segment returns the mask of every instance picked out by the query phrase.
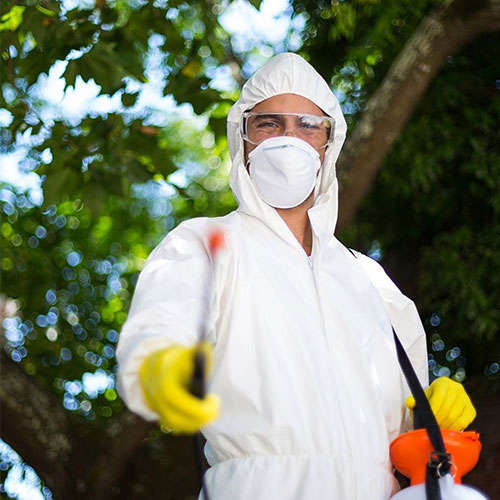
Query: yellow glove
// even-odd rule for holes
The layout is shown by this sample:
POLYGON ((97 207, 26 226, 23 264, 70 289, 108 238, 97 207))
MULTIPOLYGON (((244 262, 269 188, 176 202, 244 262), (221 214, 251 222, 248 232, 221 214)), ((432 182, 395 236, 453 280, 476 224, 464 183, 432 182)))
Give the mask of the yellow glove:
MULTIPOLYGON (((440 427, 457 431, 462 431, 473 421, 476 415, 476 411, 469 397, 461 384, 446 377, 440 377, 433 381, 429 387, 424 391, 426 395, 432 410, 440 427)), ((413 396, 409 396, 406 400, 405 404, 409 409, 413 410, 416 404, 413 396)))
POLYGON ((194 369, 194 357, 197 350, 202 349, 207 360, 207 372, 211 361, 211 349, 208 343, 203 344, 188 348, 181 346, 174 346, 154 352, 146 358, 140 369, 139 376, 144 395, 148 406, 159 415, 160 424, 176 433, 195 433, 203 426, 216 418, 219 412, 219 398, 211 393, 201 400, 189 393, 189 387, 194 369))

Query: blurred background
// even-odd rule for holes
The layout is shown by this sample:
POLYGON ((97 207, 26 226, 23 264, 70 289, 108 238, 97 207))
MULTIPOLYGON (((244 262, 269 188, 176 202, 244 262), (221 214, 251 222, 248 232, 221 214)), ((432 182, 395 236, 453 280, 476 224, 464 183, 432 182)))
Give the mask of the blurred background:
POLYGON ((405 293, 416 302, 428 334, 430 377, 449 376, 465 384, 479 412, 473 428, 482 434, 483 452, 479 465, 464 480, 500 499, 500 425, 500 46, 500 0, 469 2, 462 0, 194 0, 190 1, 144 0, 3 1, 0 8, 0 47, 1 57, 0 132, 1 274, 0 497, 23 499, 197 499, 198 482, 190 439, 170 437, 132 415, 117 398, 115 348, 139 272, 150 252, 169 230, 188 217, 223 215, 237 206, 227 184, 230 165, 225 134, 225 113, 238 96, 240 85, 274 54, 285 51, 299 52, 319 70, 339 99, 349 124, 348 138, 337 169, 342 184, 340 221, 336 232, 341 241, 379 261, 405 293))

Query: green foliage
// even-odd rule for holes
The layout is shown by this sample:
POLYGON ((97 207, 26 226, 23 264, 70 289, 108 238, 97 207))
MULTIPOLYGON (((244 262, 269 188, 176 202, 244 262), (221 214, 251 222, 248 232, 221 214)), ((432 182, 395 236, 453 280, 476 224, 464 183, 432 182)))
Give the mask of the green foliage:
POLYGON ((498 43, 498 37, 491 35, 477 40, 456 57, 450 58, 386 160, 374 190, 365 201, 357 221, 357 229, 350 228, 345 233, 356 234, 351 243, 367 250, 376 239, 386 255, 399 256, 400 266, 416 266, 412 256, 417 255, 418 266, 416 270, 417 292, 415 299, 435 342, 436 375, 441 366, 449 367, 453 373, 465 374, 463 359, 459 365, 445 357, 449 350, 458 345, 466 359, 467 375, 485 373, 492 381, 499 378, 488 368, 499 361, 500 343, 500 275, 498 271, 500 258, 500 152, 498 148, 500 115, 499 62, 488 48, 498 43))
MULTIPOLYGON (((111 376, 114 365, 114 347, 119 329, 125 318, 133 285, 133 280, 160 234, 166 230, 169 219, 151 222, 146 211, 142 210, 132 218, 130 213, 138 208, 115 197, 109 204, 109 215, 104 215, 93 225, 89 210, 78 201, 64 203, 44 211, 37 207, 24 208, 27 204, 24 196, 8 196, 9 191, 3 189, 3 211, 9 214, 2 224, 2 248, 3 294, 17 301, 20 315, 8 321, 6 331, 7 343, 6 348, 15 361, 21 361, 27 373, 35 376, 48 385, 54 385, 55 392, 64 393, 67 381, 80 380, 85 372, 95 372, 98 368, 111 376)), ((100 415, 108 416, 107 405, 117 406, 116 398, 109 391, 95 403, 100 415)), ((95 418, 87 396, 81 392, 77 396, 81 404, 87 398, 87 403, 80 407, 84 414, 95 418)))
MULTIPOLYGON (((27 373, 36 377, 61 395, 66 393, 65 406, 69 409, 76 409, 76 402, 70 396, 76 396, 82 413, 93 420, 98 406, 104 408, 97 416, 106 414, 108 406, 102 399, 95 402, 95 410, 82 389, 67 391, 69 382, 81 380, 84 372, 94 373, 98 367, 106 374, 112 375, 114 347, 120 325, 123 321, 131 290, 130 278, 138 271, 138 265, 144 257, 142 248, 133 246, 133 236, 138 230, 133 226, 128 229, 126 237, 113 244, 113 238, 119 231, 117 213, 113 222, 109 216, 101 217, 97 225, 92 225, 89 211, 80 203, 68 202, 44 212, 37 208, 25 210, 18 206, 26 202, 22 196, 3 205, 4 212, 12 212, 2 224, 2 249, 3 293, 12 299, 16 299, 19 313, 5 322, 6 349, 14 360, 22 363, 27 373)), ((121 207, 122 218, 126 215, 121 207)))
MULTIPOLYGON (((230 55, 227 36, 217 22, 217 15, 223 7, 217 2, 198 0, 190 2, 102 2, 102 8, 63 10, 60 2, 50 0, 45 2, 25 2, 24 6, 7 7, 2 3, 0 39, 2 63, 5 67, 0 107, 8 109, 13 119, 0 138, 0 152, 14 151, 21 134, 32 136, 33 145, 28 154, 28 161, 40 166, 37 173, 45 176, 44 191, 44 206, 79 198, 98 218, 108 191, 127 198, 133 184, 151 179, 159 175, 165 178, 180 166, 175 164, 169 142, 159 142, 161 128, 153 117, 155 110, 134 111, 142 84, 148 82, 148 71, 160 76, 163 94, 173 96, 177 103, 190 103, 197 115, 207 112, 221 99, 219 92, 210 87, 207 71, 225 63, 230 55), (100 95, 112 96, 119 92, 122 107, 111 112, 93 113, 76 122, 58 118, 46 118, 43 111, 47 103, 41 101, 34 90, 42 75, 46 75, 57 61, 65 61, 64 77, 66 89, 76 86, 78 79, 98 84, 100 95), (42 152, 50 152, 51 160, 43 163, 42 152), (155 51, 154 65, 150 59, 153 47, 155 51)), ((221 127, 214 121, 216 134, 222 134, 221 127)))
POLYGON ((318 71, 333 85, 346 113, 349 125, 353 124, 364 107, 366 100, 379 84, 397 55, 422 18, 440 0, 420 0, 414 1, 386 0, 323 1, 305 0, 291 0, 297 15, 304 15, 306 20, 303 45, 299 51, 310 60, 318 71))
MULTIPOLYGON (((90 209, 91 205, 79 199, 50 205, 45 209, 33 205, 26 194, 16 192, 9 186, 0 186, 0 199, 4 216, 1 225, 1 262, 3 299, 15 300, 17 311, 4 322, 6 342, 5 348, 13 360, 19 362, 28 373, 59 394, 66 408, 75 411, 88 419, 99 421, 113 416, 121 407, 114 388, 115 344, 127 313, 136 279, 148 255, 170 229, 180 221, 194 216, 223 214, 234 208, 235 203, 227 185, 228 159, 224 140, 216 142, 213 132, 180 120, 159 131, 157 139, 161 151, 167 148, 174 163, 184 166, 168 184, 159 174, 153 181, 134 186, 132 199, 124 197, 112 185, 114 175, 86 184, 98 190, 100 213, 97 219, 90 209), (101 384, 98 393, 85 393, 85 380, 90 381, 96 375, 101 384)), ((61 189, 68 190, 77 174, 61 167, 58 176, 48 177, 44 184, 46 197, 52 181, 61 183, 61 189)))
POLYGON ((257 9, 259 9, 262 2, 262 0, 249 0, 249 3, 255 7, 257 9))
POLYGON ((8 30, 11 31, 15 31, 19 26, 22 23, 25 7, 21 6, 13 6, 9 11, 1 16, 0 21, 0 31, 8 30))

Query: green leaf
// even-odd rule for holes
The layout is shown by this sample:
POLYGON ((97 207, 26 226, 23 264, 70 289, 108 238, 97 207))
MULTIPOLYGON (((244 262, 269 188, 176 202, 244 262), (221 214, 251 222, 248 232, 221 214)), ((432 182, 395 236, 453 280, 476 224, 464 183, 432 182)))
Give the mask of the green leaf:
POLYGON ((73 86, 74 88, 75 84, 76 78, 79 74, 80 69, 79 69, 77 61, 79 61, 74 59, 69 61, 63 74, 66 83, 65 87, 69 86, 73 86))
POLYGON ((82 193, 82 201, 90 210, 93 218, 96 219, 101 215, 102 209, 108 197, 107 189, 102 183, 98 182, 88 182, 85 186, 82 193))
POLYGON ((36 9, 40 11, 43 14, 47 16, 52 17, 56 16, 57 14, 56 12, 45 8, 38 4, 34 6, 36 7, 36 9))
POLYGON ((115 55, 113 48, 110 44, 102 42, 98 42, 93 47, 91 51, 84 55, 81 59, 85 61, 91 71, 92 76, 96 83, 102 87, 103 93, 112 94, 123 87, 122 79, 127 76, 115 55))
POLYGON ((139 95, 139 93, 126 93, 124 92, 121 96, 121 101, 124 107, 129 107, 133 106, 136 102, 139 95))
POLYGON ((210 127, 213 131, 217 137, 224 137, 226 133, 227 127, 227 122, 226 118, 217 118, 213 116, 209 118, 209 123, 210 127))
POLYGON ((17 30, 21 23, 22 23, 24 11, 25 11, 26 7, 22 6, 13 6, 9 11, 0 18, 0 31, 8 30, 13 31, 17 30))
POLYGON ((248 0, 250 4, 254 6, 257 10, 259 10, 262 2, 262 0, 248 0))
POLYGON ((43 184, 44 206, 60 203, 61 200, 67 199, 72 197, 79 183, 80 177, 74 168, 68 167, 62 167, 54 168, 55 167, 49 168, 48 167, 45 180, 43 184))

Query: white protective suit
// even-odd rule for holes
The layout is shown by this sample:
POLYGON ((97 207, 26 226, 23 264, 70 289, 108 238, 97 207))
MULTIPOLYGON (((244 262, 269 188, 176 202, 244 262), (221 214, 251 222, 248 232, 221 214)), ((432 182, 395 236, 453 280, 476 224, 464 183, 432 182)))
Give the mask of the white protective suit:
POLYGON ((423 383, 427 386, 427 362, 424 332, 414 304, 401 293, 375 261, 358 253, 356 257, 334 237, 338 203, 335 164, 345 137, 346 125, 338 102, 325 81, 304 59, 290 53, 275 56, 246 83, 239 99, 228 114, 228 138, 233 162, 230 181, 240 208, 224 217, 191 219, 172 230, 150 256, 140 276, 131 307, 118 344, 119 390, 130 409, 148 419, 157 418, 145 405, 137 374, 143 359, 153 351, 178 342, 187 346, 196 343, 210 272, 214 282, 207 336, 214 347, 214 366, 208 390, 221 396, 221 416, 203 431, 207 439, 206 454, 211 467, 205 477, 212 500, 356 500, 387 500, 397 488, 389 457, 389 444, 408 422, 403 402, 408 391, 398 366, 391 328, 392 321, 423 383), (239 129, 241 114, 266 98, 289 92, 308 98, 336 121, 334 144, 329 146, 318 179, 314 206, 308 211, 313 233, 312 256, 308 257, 281 217, 259 197, 244 165, 243 142, 239 129), (207 235, 215 226, 225 231, 226 246, 212 263, 207 255, 207 235))

